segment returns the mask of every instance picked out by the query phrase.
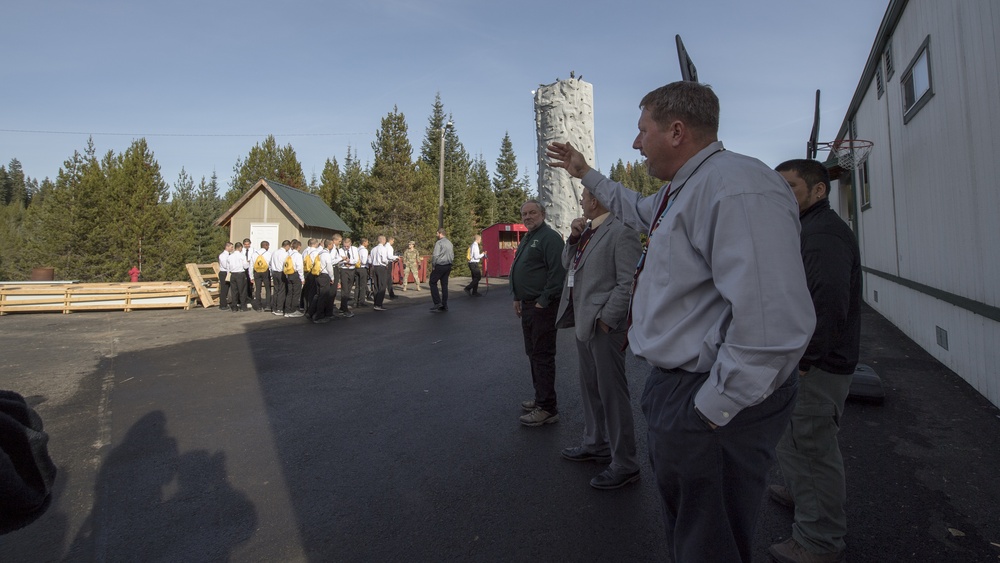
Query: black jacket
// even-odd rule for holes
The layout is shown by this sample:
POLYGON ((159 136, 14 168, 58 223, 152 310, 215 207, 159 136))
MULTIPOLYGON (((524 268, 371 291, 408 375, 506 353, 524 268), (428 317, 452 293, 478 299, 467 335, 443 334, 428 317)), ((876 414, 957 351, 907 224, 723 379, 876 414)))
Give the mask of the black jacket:
POLYGON ((801 214, 801 249, 808 286, 814 305, 817 319, 815 331, 798 367, 804 371, 813 366, 830 373, 849 374, 854 372, 858 361, 860 337, 860 310, 862 294, 862 282, 859 247, 851 228, 830 208, 829 200, 824 198, 801 214))

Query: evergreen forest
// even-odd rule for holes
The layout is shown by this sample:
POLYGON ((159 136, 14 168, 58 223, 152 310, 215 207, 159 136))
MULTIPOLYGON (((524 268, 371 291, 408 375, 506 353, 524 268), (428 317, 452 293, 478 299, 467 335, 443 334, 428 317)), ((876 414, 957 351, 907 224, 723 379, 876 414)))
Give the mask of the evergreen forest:
MULTIPOLYGON (((504 134, 492 176, 482 155, 470 156, 461 142, 452 116, 447 115, 438 95, 426 124, 421 146, 416 154, 409 141, 407 119, 396 107, 383 118, 372 145, 374 161, 362 163, 350 148, 340 161, 334 156, 326 160, 320 175, 307 180, 292 145, 280 146, 271 135, 235 161, 231 177, 224 191, 216 174, 195 180, 183 168, 171 187, 165 180, 145 138, 136 140, 121 154, 100 154, 92 139, 65 160, 54 180, 28 177, 16 157, 0 170, 0 281, 26 281, 34 267, 53 267, 57 279, 90 282, 128 281, 127 270, 141 263, 143 281, 188 280, 184 264, 214 262, 228 238, 228 230, 213 223, 262 177, 319 195, 352 228, 351 237, 375 239, 379 234, 395 235, 399 252, 408 240, 415 240, 421 252, 428 255, 436 238, 441 145, 444 141, 444 226, 456 249, 455 275, 468 274, 467 267, 460 258, 475 233, 497 222, 520 223, 520 206, 532 192, 527 175, 520 175, 510 135, 504 134)), ((618 163, 611 168, 610 177, 648 195, 659 187, 640 163, 618 163)))

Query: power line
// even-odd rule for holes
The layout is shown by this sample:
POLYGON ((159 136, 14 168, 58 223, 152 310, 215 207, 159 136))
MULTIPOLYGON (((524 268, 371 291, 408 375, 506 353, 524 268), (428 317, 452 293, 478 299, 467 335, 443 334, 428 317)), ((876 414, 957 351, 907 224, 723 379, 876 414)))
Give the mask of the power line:
POLYGON ((61 131, 39 130, 9 129, 0 129, 0 132, 17 133, 59 135, 115 136, 144 137, 265 137, 269 135, 276 137, 321 137, 344 136, 372 135, 370 133, 311 133, 263 134, 207 134, 185 133, 138 133, 104 132, 61 131))

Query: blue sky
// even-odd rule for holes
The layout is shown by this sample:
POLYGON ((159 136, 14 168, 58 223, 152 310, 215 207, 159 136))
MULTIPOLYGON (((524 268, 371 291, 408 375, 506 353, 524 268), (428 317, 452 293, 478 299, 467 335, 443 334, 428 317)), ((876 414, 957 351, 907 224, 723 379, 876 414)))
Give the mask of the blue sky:
POLYGON ((630 162, 640 157, 631 147, 638 117, 637 103, 647 91, 680 78, 673 37, 679 32, 698 69, 700 80, 712 85, 722 102, 720 137, 729 149, 754 156, 771 165, 805 155, 815 89, 823 90, 821 141, 834 139, 859 79, 889 0, 686 0, 552 3, 547 1, 406 0, 243 2, 192 1, 150 2, 87 0, 14 2, 4 8, 4 32, 0 36, 0 165, 17 157, 29 177, 54 179, 63 161, 84 148, 91 133, 99 154, 124 151, 135 138, 145 136, 168 184, 173 185, 182 167, 197 180, 217 172, 223 193, 228 187, 234 164, 269 133, 295 149, 307 177, 320 174, 327 158, 342 160, 351 146, 365 163, 372 159, 371 143, 383 117, 397 106, 405 115, 416 157, 438 92, 460 138, 471 156, 482 155, 492 171, 504 133, 509 131, 520 166, 534 182, 537 172, 532 90, 575 72, 594 85, 596 166, 606 171, 619 159, 630 162))

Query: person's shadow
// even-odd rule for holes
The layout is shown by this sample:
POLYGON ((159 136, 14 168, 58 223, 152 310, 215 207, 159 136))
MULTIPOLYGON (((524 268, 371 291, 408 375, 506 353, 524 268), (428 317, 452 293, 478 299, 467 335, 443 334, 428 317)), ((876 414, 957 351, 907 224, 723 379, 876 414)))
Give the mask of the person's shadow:
POLYGON ((232 488, 228 483, 223 452, 210 453, 204 450, 194 450, 180 455, 176 442, 166 431, 166 417, 162 411, 153 411, 132 426, 121 443, 108 454, 98 473, 93 510, 66 553, 65 561, 137 561, 168 560, 202 561, 227 560, 235 547, 249 539, 256 529, 257 517, 255 507, 244 494, 232 488))

